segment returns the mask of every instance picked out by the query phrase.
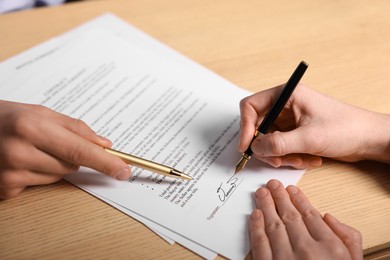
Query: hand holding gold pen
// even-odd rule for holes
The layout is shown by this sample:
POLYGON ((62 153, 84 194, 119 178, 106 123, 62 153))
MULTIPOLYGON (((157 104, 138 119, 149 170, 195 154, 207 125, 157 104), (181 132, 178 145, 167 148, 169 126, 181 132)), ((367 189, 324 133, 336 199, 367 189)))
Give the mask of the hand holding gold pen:
POLYGON ((151 161, 138 157, 115 150, 110 148, 103 147, 103 149, 109 153, 114 155, 118 157, 128 164, 138 167, 166 176, 175 178, 179 178, 185 180, 193 180, 191 179, 193 178, 186 174, 171 167, 164 165, 151 161))

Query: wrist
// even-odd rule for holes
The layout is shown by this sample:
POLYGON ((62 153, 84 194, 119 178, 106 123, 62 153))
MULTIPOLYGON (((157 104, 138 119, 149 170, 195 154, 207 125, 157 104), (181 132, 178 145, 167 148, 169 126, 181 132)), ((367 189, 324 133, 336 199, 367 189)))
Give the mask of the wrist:
POLYGON ((372 112, 370 112, 369 120, 367 125, 366 140, 365 148, 363 152, 363 158, 367 160, 372 160, 384 162, 390 164, 390 115, 372 112))

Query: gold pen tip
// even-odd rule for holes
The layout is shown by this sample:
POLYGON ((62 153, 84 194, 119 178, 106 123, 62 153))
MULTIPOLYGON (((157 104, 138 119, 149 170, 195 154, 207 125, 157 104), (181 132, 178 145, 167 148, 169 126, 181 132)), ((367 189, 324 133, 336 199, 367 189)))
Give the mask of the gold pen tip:
POLYGON ((245 166, 249 159, 244 157, 241 157, 241 158, 237 164, 235 170, 235 174, 242 170, 245 166))
POLYGON ((190 176, 179 171, 175 169, 172 169, 171 172, 170 176, 171 175, 173 177, 174 177, 186 180, 192 180, 194 179, 190 176))
POLYGON ((183 174, 182 173, 182 178, 186 180, 192 180, 194 179, 190 176, 183 174), (183 175, 184 175, 184 176, 183 177, 183 175))

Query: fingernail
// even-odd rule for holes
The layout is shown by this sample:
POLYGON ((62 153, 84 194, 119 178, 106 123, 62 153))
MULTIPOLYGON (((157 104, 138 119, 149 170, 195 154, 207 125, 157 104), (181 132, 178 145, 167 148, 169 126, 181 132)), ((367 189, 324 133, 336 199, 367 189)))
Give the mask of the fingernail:
POLYGON ((130 169, 128 168, 124 168, 120 170, 116 173, 115 178, 119 180, 125 180, 129 178, 130 176, 130 169))
POLYGON ((276 180, 272 180, 270 181, 269 181, 267 186, 271 189, 273 190, 278 188, 280 186, 280 182, 276 180))
POLYGON ((294 194, 293 195, 298 193, 299 190, 298 189, 296 186, 291 185, 288 187, 288 191, 290 194, 294 194))
POLYGON ((263 146, 261 140, 257 138, 258 139, 255 139, 251 146, 251 148, 253 152, 254 153, 258 155, 264 155, 264 151, 263 146))
POLYGON ((267 189, 262 187, 263 188, 260 188, 256 191, 255 196, 258 198, 262 198, 266 197, 268 192, 267 189))
POLYGON ((97 142, 99 144, 102 146, 110 148, 112 147, 112 142, 108 139, 104 137, 100 136, 97 136, 98 139, 97 142))
POLYGON ((316 158, 314 159, 310 159, 308 162, 309 167, 316 167, 321 166, 322 162, 322 159, 320 158, 316 158))
POLYGON ((98 135, 96 136, 103 142, 107 142, 112 144, 112 142, 108 139, 105 137, 98 135))
POLYGON ((286 165, 284 166, 299 167, 302 163, 302 161, 298 158, 287 158, 285 162, 286 162, 286 165))
POLYGON ((273 167, 277 168, 281 166, 282 165, 282 161, 280 157, 271 157, 273 158, 269 157, 270 158, 266 157, 268 158, 262 158, 261 160, 266 163, 273 167))

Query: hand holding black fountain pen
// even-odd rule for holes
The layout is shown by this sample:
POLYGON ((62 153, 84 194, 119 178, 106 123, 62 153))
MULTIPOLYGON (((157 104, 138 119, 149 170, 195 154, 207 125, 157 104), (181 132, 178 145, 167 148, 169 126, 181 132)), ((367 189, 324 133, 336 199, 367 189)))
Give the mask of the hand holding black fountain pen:
POLYGON ((251 146, 253 142, 260 134, 264 134, 268 133, 268 132, 285 105, 294 90, 308 67, 307 63, 302 60, 293 73, 280 94, 264 119, 259 126, 247 150, 243 153, 241 158, 239 162, 238 162, 236 166, 235 173, 237 173, 243 169, 250 158, 251 158, 252 154, 251 146))

